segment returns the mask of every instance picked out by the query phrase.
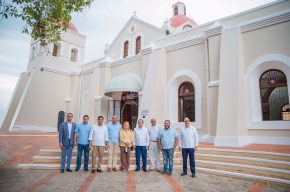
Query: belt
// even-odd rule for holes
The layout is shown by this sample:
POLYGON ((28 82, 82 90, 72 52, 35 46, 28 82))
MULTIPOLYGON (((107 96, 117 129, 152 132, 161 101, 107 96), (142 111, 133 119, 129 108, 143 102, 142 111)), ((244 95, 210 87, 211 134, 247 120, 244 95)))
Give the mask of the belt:
POLYGON ((149 141, 152 142, 158 142, 156 141, 149 141))

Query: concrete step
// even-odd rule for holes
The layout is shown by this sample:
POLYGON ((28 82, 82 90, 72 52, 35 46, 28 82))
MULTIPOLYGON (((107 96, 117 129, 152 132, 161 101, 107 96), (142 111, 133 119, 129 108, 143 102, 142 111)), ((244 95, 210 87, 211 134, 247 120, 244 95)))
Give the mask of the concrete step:
MULTIPOLYGON (((290 181, 290 170, 287 170, 260 166, 243 164, 226 162, 216 161, 211 160, 211 161, 197 159, 196 164, 201 167, 215 169, 219 169, 232 171, 233 170, 237 172, 242 172, 261 175, 265 176, 269 176, 277 178, 285 179, 289 179, 290 181)), ((60 157, 53 157, 37 156, 33 158, 33 163, 38 164, 60 164, 60 157)), ((174 164, 175 166, 180 165, 178 166, 182 165, 182 158, 174 158, 174 164)), ((130 164, 133 165, 136 163, 135 158, 131 156, 130 160, 130 164)), ((102 164, 106 165, 107 163, 108 165, 108 159, 106 156, 103 160, 102 164)), ((74 163, 76 162, 76 158, 74 157, 73 156, 72 161, 74 163)), ((150 161, 148 157, 147 160, 147 164, 150 165, 150 161)), ((89 164, 91 165, 92 164, 91 157, 90 160, 89 164)), ((118 158, 118 164, 120 164, 120 160, 118 158)), ((161 165, 163 161, 161 157, 161 165)))
MULTIPOLYGON (((221 155, 201 154, 197 154, 196 156, 196 160, 201 160, 219 162, 233 163, 249 165, 279 169, 281 169, 290 170, 290 162, 281 161, 265 159, 248 157, 233 156, 221 155)), ((58 156, 34 156, 33 158, 33 162, 36 163, 60 163, 60 155, 58 156)), ((179 154, 179 156, 175 156, 174 159, 175 164, 181 164, 182 162, 182 158, 179 154)), ((131 163, 135 163, 135 154, 131 154, 131 163)), ((108 158, 106 155, 103 159, 104 163, 108 162, 108 158)), ((72 162, 76 160, 76 155, 75 154, 72 158, 72 162)), ((149 164, 150 160, 149 156, 148 155, 148 159, 147 160, 149 164)), ((163 160, 162 154, 160 157, 161 161, 163 160)), ((120 158, 118 156, 118 162, 120 162, 120 158)), ((90 158, 91 160, 91 155, 90 158)))
MULTIPOLYGON (((254 151, 236 150, 226 149, 206 148, 199 148, 199 149, 196 153, 196 155, 203 154, 218 155, 231 156, 248 157, 262 159, 266 159, 280 161, 285 161, 290 162, 290 154, 279 153, 267 152, 254 151)), ((62 150, 58 149, 40 149, 38 156, 59 156, 62 150)), ((181 157, 181 152, 179 151, 175 151, 174 156, 177 157, 181 157)), ((76 155, 77 151, 75 148, 72 155, 76 155)), ((105 151, 104 156, 108 156, 108 151, 105 151)), ((130 153, 135 154, 135 150, 130 153)))
POLYGON ((249 165, 274 168, 279 169, 281 169, 290 170, 290 162, 284 161, 275 160, 259 158, 248 157, 238 156, 219 155, 211 154, 198 154, 197 156, 196 154, 196 159, 201 160, 211 161, 222 162, 233 163, 249 165))
MULTIPOLYGON (((196 153, 196 163, 198 170, 216 174, 235 176, 249 178, 259 178, 262 180, 281 183, 290 185, 290 154, 273 153, 269 152, 251 151, 226 149, 206 148, 200 148, 196 153)), ((32 164, 22 164, 18 165, 18 169, 59 169, 61 150, 59 149, 40 149, 38 155, 33 157, 32 164)), ((174 167, 180 169, 182 166, 182 157, 180 151, 176 151, 174 154, 174 167)), ((130 161, 132 170, 135 168, 135 151, 132 151, 130 161)), ((103 162, 103 167, 105 170, 108 160, 108 151, 105 151, 103 162)), ((76 163, 76 150, 73 150, 72 164, 76 163)), ((148 152, 147 163, 150 165, 149 153, 148 152)), ((161 164, 163 164, 162 154, 160 154, 161 164)), ((118 153, 118 165, 120 165, 120 158, 118 153)), ((91 153, 90 155, 90 167, 91 165, 91 153)), ((74 165, 71 167, 74 168, 74 165)))
POLYGON ((290 154, 281 153, 267 152, 258 151, 242 150, 226 149, 208 148, 199 148, 198 152, 196 153, 202 154, 221 155, 235 156, 248 157, 264 159, 267 159, 281 161, 285 161, 290 162, 290 154))

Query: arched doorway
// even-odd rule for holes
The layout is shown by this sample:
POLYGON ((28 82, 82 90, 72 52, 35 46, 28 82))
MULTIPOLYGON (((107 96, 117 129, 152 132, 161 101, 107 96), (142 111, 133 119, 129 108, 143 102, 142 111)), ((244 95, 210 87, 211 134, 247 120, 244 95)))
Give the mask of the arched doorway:
POLYGON ((194 87, 192 83, 187 81, 185 82, 184 82, 179 86, 178 93, 178 116, 179 122, 181 122, 183 121, 185 117, 187 117, 189 118, 191 122, 195 122, 195 100, 194 87))
POLYGON ((131 129, 133 130, 136 126, 138 115, 138 93, 136 92, 123 92, 121 98, 121 119, 122 123, 125 121, 129 121, 131 129))

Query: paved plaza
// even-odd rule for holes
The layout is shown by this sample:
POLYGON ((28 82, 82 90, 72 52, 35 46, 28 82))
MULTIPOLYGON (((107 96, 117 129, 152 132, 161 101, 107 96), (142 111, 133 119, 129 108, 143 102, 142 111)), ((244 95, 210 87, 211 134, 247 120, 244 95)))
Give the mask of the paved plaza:
MULTIPOLYGON (((31 162, 33 155, 37 154, 40 148, 55 149, 57 145, 57 139, 56 135, 47 135, 33 136, 28 134, 27 136, 16 135, 0 136, 0 191, 6 192, 19 191, 99 191, 103 192, 128 191, 148 192, 159 191, 174 191, 207 192, 219 192, 233 191, 237 192, 250 191, 261 191, 265 192, 276 191, 290 191, 290 187, 253 180, 246 180, 201 172, 197 172, 197 178, 191 178, 189 175, 184 177, 178 176, 181 172, 181 168, 174 169, 173 176, 165 176, 155 172, 122 172, 99 173, 93 174, 83 171, 70 173, 66 172, 62 174, 55 170, 21 170, 16 168, 17 164, 31 162)), ((278 151, 282 152, 282 149, 276 148, 278 151)))

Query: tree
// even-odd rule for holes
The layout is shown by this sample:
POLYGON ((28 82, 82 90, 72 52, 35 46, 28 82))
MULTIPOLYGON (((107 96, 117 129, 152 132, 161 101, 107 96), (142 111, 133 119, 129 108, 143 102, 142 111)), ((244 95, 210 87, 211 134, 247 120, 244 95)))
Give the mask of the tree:
POLYGON ((80 12, 89 7, 94 0, 9 0, 11 1, 0 0, 0 19, 7 19, 10 17, 21 18, 26 24, 23 29, 22 33, 30 34, 33 39, 40 41, 41 46, 46 47, 48 44, 57 42, 61 37, 61 32, 66 31, 71 20, 71 14, 74 12, 80 12))

